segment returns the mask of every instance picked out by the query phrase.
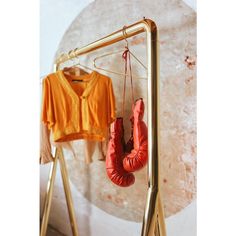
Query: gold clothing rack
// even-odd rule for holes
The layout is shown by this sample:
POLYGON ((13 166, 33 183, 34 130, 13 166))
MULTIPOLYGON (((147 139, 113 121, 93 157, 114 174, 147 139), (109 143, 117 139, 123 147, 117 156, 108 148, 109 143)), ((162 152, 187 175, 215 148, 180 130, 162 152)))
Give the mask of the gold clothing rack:
MULTIPOLYGON (((115 43, 124 40, 124 31, 125 33, 125 39, 141 33, 146 32, 147 44, 147 61, 148 77, 147 81, 148 85, 148 102, 147 106, 148 122, 148 167, 147 171, 148 177, 148 187, 145 210, 143 220, 141 236, 166 236, 164 213, 161 200, 160 183, 160 167, 159 163, 160 159, 160 135, 159 88, 160 75, 159 64, 159 51, 158 30, 154 21, 144 18, 144 19, 117 31, 88 45, 81 48, 77 48, 71 51, 67 54, 63 54, 55 60, 54 71, 58 70, 61 64, 74 58, 79 56, 115 43)), ((66 165, 62 148, 56 148, 54 161, 51 166, 47 188, 47 192, 45 201, 40 234, 42 236, 46 236, 47 228, 51 205, 57 165, 58 160, 59 160, 61 172, 70 220, 73 236, 79 236, 77 225, 73 204, 66 165)))

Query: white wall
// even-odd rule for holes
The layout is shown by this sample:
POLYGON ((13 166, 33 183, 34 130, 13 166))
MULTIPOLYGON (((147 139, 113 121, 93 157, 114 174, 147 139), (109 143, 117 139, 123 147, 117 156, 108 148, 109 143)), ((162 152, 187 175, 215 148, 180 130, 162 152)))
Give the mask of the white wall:
POLYGON ((56 51, 60 41, 63 35, 68 27, 75 18, 89 3, 93 2, 93 0, 51 0, 49 1, 45 0, 41 0, 40 3, 40 77, 41 77, 51 72, 53 60, 56 51))

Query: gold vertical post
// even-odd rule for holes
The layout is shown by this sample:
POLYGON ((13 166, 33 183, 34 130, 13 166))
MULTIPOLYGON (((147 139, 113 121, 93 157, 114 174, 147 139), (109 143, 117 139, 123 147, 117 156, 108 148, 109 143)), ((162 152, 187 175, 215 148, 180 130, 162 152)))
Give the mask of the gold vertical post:
POLYGON ((48 182, 47 186, 47 190, 44 204, 44 208, 43 213, 41 225, 40 236, 46 236, 47 229, 49 217, 51 207, 53 190, 54 186, 55 179, 56 173, 57 164, 58 160, 58 151, 56 151, 54 160, 51 164, 51 168, 50 170, 48 182))
POLYGON ((148 189, 146 205, 143 220, 142 232, 142 236, 165 236, 166 234, 164 217, 164 213, 162 208, 160 190, 160 167, 159 163, 160 157, 160 107, 159 85, 160 81, 159 58, 159 46, 158 33, 157 28, 154 22, 151 22, 150 26, 147 31, 147 44, 148 66, 148 94, 149 92, 148 101, 148 167, 148 189))
MULTIPOLYGON (((142 231, 141 236, 166 236, 165 222, 161 199, 159 175, 160 175, 160 167, 159 163, 160 157, 160 127, 159 82, 160 78, 159 61, 159 52, 158 31, 155 23, 149 19, 145 19, 125 28, 126 38, 128 38, 146 31, 147 37, 148 72, 148 141, 148 188, 146 204, 143 220, 142 231)), ((84 47, 79 49, 75 49, 73 55, 71 53, 67 54, 63 54, 58 58, 56 60, 54 66, 54 70, 58 70, 60 65, 61 64, 76 57, 123 40, 123 33, 124 29, 121 29, 84 47)), ((73 211, 72 196, 67 196, 67 204, 70 216, 72 229, 75 236, 75 217, 73 211)), ((69 187, 67 170, 61 170, 65 191, 71 195, 69 187)), ((64 158, 59 158, 62 168, 65 167, 64 158)), ((61 156, 63 157, 63 152, 61 156)))

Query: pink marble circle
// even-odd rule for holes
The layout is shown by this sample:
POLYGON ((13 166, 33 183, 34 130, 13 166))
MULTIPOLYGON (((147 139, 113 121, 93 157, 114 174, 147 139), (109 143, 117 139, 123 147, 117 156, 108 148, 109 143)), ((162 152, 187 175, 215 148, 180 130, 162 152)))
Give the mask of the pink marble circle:
MULTIPOLYGON (((66 32, 61 41, 56 56, 77 47, 81 47, 121 28, 125 25, 131 24, 145 17, 152 19, 157 23, 160 35, 160 69, 161 81, 160 85, 161 97, 160 103, 161 107, 160 113, 161 133, 161 188, 166 217, 172 215, 184 208, 196 197, 196 16, 195 12, 181 1, 175 0, 160 0, 156 1, 148 0, 114 1, 97 0, 92 3, 80 14, 76 18, 66 32)), ((94 162, 87 167, 83 160, 83 141, 74 143, 80 160, 67 160, 71 181, 78 190, 89 200, 104 211, 124 219, 135 221, 142 221, 144 205, 146 200, 147 184, 146 168, 136 173, 136 184, 129 188, 120 188, 112 184, 106 176, 105 163, 96 160, 96 154, 93 158, 94 162)), ((145 33, 134 37, 129 40, 131 50, 142 62, 146 64, 146 42, 145 33)), ((109 69, 122 72, 124 67, 121 56, 117 55, 108 59, 100 60, 99 65, 109 69)), ((125 43, 121 42, 105 49, 96 51, 81 58, 81 63, 92 66, 92 60, 96 55, 101 55, 105 52, 118 50, 124 47, 125 43)), ((121 105, 122 77, 110 74, 106 74, 112 78, 119 115, 121 111, 121 105)), ((143 97, 147 105, 147 80, 138 78, 134 79, 135 97, 143 97)), ((130 126, 128 118, 131 112, 131 99, 127 99, 126 108, 126 120, 125 124, 126 138, 130 132, 130 126)), ((134 76, 146 77, 146 71, 133 61, 134 76)), ((131 96, 128 92, 127 98, 131 96)), ((70 156, 70 152, 65 155, 70 156)))

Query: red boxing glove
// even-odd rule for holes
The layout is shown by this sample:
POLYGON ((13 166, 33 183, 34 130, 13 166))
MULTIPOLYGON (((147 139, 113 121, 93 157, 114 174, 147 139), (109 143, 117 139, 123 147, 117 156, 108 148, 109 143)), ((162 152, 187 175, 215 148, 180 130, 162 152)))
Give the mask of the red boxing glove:
POLYGON ((145 166, 148 160, 148 136, 147 127, 143 120, 144 110, 144 103, 142 99, 143 98, 139 98, 136 102, 133 108, 134 124, 133 130, 134 148, 130 153, 126 155, 123 161, 123 166, 126 171, 131 172, 137 171, 145 166))
POLYGON ((111 125, 111 132, 110 130, 111 136, 109 141, 108 148, 106 162, 106 168, 107 174, 111 181, 115 184, 122 187, 127 187, 135 183, 135 178, 133 174, 128 172, 123 168, 124 148, 124 133, 123 122, 123 118, 117 118, 111 125))
POLYGON ((134 122, 134 119, 133 114, 130 119, 131 125, 131 135, 128 141, 125 146, 125 151, 126 153, 130 153, 134 147, 133 131, 134 122))

